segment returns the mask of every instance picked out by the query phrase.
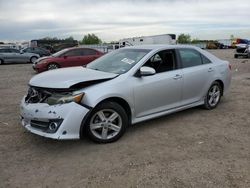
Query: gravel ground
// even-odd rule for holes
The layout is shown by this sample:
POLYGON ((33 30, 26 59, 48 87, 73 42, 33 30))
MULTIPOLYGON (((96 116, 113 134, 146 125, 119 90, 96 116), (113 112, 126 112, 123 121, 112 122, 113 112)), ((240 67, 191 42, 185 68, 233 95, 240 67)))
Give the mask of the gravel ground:
POLYGON ((223 59, 231 61, 233 76, 230 94, 224 97, 218 107, 212 111, 208 111, 201 108, 194 108, 160 118, 141 123, 130 127, 125 135, 115 143, 103 145, 93 143, 86 139, 77 141, 59 141, 47 139, 28 133, 21 125, 19 119, 19 104, 22 97, 27 91, 27 82, 34 74, 30 64, 0 65, 0 93, 1 97, 0 104, 0 187, 179 187, 203 187, 219 188, 224 187, 250 187, 250 64, 250 60, 244 59, 233 59, 233 50, 209 50, 214 54, 223 59))

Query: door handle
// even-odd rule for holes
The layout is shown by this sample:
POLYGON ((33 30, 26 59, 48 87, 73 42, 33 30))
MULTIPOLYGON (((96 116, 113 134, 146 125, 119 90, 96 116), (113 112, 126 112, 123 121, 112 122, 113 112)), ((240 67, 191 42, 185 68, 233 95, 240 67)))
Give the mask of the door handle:
POLYGON ((213 68, 209 68, 208 71, 208 72, 212 72, 213 70, 213 68))
POLYGON ((178 79, 181 79, 183 77, 181 75, 177 74, 172 78, 176 80, 178 79))

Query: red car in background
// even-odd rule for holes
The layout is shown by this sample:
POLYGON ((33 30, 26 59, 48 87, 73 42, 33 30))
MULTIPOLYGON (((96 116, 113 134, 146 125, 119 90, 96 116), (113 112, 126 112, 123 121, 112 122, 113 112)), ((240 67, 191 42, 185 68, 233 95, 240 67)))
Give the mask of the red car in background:
POLYGON ((74 47, 75 48, 70 48, 62 50, 50 56, 46 57, 39 58, 38 60, 34 62, 33 67, 34 70, 39 73, 45 71, 64 67, 81 66, 87 65, 87 64, 103 55, 103 53, 97 50, 88 48, 74 47))

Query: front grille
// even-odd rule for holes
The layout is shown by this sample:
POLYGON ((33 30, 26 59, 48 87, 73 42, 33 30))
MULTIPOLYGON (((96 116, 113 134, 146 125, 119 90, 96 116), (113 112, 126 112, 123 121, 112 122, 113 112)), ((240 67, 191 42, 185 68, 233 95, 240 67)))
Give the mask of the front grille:
POLYGON ((238 53, 245 53, 246 49, 247 48, 237 48, 236 51, 238 53))

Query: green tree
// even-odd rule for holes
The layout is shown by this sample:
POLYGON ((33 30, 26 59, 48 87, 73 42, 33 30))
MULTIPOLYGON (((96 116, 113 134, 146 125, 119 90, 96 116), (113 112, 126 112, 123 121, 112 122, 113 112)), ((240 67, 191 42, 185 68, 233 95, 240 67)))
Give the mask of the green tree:
POLYGON ((49 41, 54 40, 60 40, 56 37, 45 37, 41 39, 44 40, 51 40, 49 41))
POLYGON ((84 35, 83 40, 82 38, 81 44, 98 44, 102 43, 101 39, 97 36, 94 34, 86 34, 88 35, 84 35))
POLYGON ((74 40, 73 36, 69 36, 71 37, 65 38, 65 41, 74 41, 74 40))
POLYGON ((186 44, 191 43, 191 36, 188 34, 180 34, 178 37, 177 42, 181 44, 186 44))
POLYGON ((192 39, 191 43, 194 44, 196 44, 200 42, 201 41, 197 38, 193 38, 195 39, 192 39))

